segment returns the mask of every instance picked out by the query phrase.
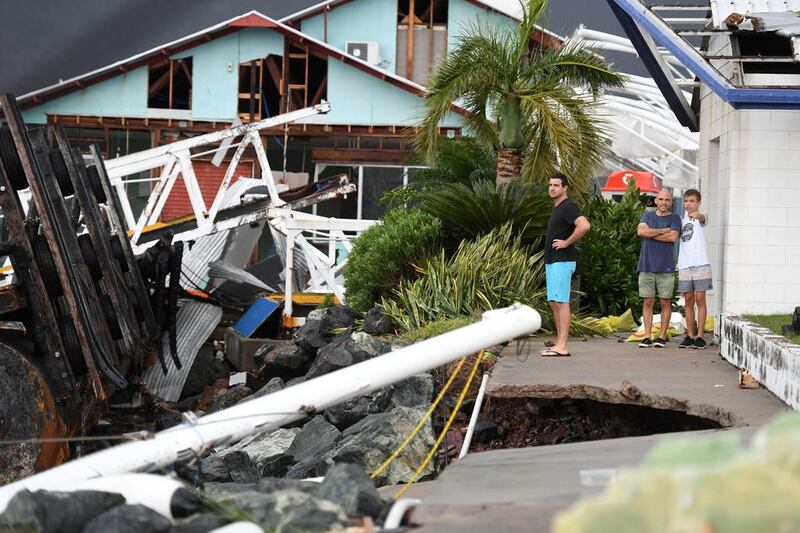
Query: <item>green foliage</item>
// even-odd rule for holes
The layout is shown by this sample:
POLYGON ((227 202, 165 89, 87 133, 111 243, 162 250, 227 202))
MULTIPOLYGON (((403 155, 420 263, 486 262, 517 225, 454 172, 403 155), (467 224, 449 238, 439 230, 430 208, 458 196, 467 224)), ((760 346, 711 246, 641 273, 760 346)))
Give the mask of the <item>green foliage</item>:
POLYGON ((402 339, 412 342, 433 337, 470 325, 477 320, 473 317, 458 317, 454 318, 448 318, 429 323, 418 329, 411 330, 402 335, 402 339))
MULTIPOLYGON (((505 307, 515 302, 527 304, 538 310, 545 319, 551 319, 551 312, 547 304, 542 253, 532 253, 531 249, 521 243, 521 237, 514 234, 511 224, 506 224, 474 241, 463 240, 455 254, 448 259, 443 251, 418 268, 420 277, 414 280, 403 279, 391 298, 384 298, 383 305, 386 315, 407 331, 418 329, 430 323, 458 317, 479 318, 481 313, 487 310, 505 307)), ((592 320, 574 319, 571 329, 575 334, 604 334, 606 330, 596 327, 592 320)))
POLYGON ((774 333, 778 335, 782 335, 794 343, 800 343, 800 335, 796 335, 791 333, 782 333, 782 326, 791 325, 793 320, 793 315, 788 314, 786 315, 745 315, 744 318, 771 330, 774 333))
MULTIPOLYGON (((452 140, 445 137, 438 137, 435 157, 429 162, 427 167, 413 169, 413 178, 407 186, 386 192, 380 202, 391 207, 416 205, 432 191, 449 184, 461 184, 468 186, 477 181, 495 181, 495 153, 491 146, 483 145, 470 138, 452 140)), ((425 163, 417 160, 412 163, 425 163)))
POLYGON ((537 30, 536 21, 546 8, 547 0, 528 0, 522 3, 523 12, 520 24, 498 27, 477 22, 456 38, 456 47, 438 66, 430 81, 425 115, 421 123, 417 141, 420 152, 425 154, 426 160, 432 161, 438 148, 439 125, 451 110, 452 104, 459 103, 469 112, 465 119, 469 131, 479 142, 496 147, 523 151, 522 179, 532 182, 542 182, 557 166, 574 180, 573 196, 582 193, 602 159, 607 143, 607 135, 596 111, 596 95, 605 87, 619 87, 624 80, 604 64, 601 58, 576 41, 559 48, 530 46, 532 34, 537 30))
POLYGON ((370 228, 354 241, 344 274, 348 305, 357 311, 365 312, 384 296, 389 294, 403 275, 413 274, 413 264, 424 259, 430 250, 436 249, 441 233, 441 222, 431 215, 417 209, 395 209, 386 213, 382 222, 370 228))
POLYGON ((582 300, 583 304, 593 313, 604 315, 620 315, 628 309, 633 310, 635 316, 639 316, 641 311, 641 300, 638 294, 638 281, 637 266, 640 247, 640 240, 636 230, 644 210, 639 193, 632 181, 628 190, 620 202, 610 201, 597 196, 583 206, 582 212, 591 223, 591 230, 581 239, 578 266, 582 290, 585 294, 582 300))
POLYGON ((526 244, 535 242, 545 233, 548 220, 552 207, 552 202, 546 194, 543 186, 533 185, 515 182, 505 186, 497 185, 494 181, 478 180, 470 184, 458 183, 447 184, 429 192, 420 204, 420 208, 443 220, 445 230, 457 238, 474 238, 488 233, 506 224, 510 224, 513 234, 521 235, 526 244))

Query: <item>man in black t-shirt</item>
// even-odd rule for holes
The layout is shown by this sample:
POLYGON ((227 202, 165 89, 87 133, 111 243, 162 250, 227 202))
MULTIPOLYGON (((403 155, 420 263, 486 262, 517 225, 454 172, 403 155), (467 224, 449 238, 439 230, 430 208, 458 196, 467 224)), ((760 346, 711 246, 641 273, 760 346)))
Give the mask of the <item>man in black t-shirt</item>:
POLYGON ((553 313, 557 331, 557 343, 541 352, 541 356, 570 356, 567 346, 571 313, 569 305, 570 299, 571 279, 576 267, 576 257, 575 244, 590 230, 590 223, 581 213, 576 204, 567 196, 568 178, 560 173, 556 173, 549 180, 548 194, 554 201, 554 208, 549 220, 545 240, 544 256, 547 284, 547 297, 553 313))

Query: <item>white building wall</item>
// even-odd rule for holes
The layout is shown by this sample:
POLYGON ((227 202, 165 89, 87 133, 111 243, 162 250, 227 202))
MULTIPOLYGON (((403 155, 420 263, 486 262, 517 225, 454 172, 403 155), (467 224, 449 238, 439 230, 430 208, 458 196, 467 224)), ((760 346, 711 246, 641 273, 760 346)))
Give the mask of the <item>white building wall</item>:
POLYGON ((800 111, 735 110, 704 87, 702 91, 699 165, 703 209, 708 215, 707 238, 714 274, 714 289, 709 298, 711 314, 758 314, 790 313, 800 302, 800 111))

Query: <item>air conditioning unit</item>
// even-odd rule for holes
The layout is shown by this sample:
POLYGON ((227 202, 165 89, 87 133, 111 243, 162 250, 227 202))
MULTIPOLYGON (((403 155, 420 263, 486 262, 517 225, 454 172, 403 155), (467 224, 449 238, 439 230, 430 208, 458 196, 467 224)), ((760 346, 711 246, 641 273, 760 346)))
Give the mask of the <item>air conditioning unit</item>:
POLYGON ((348 41, 346 44, 346 49, 347 53, 362 60, 374 65, 378 65, 381 61, 378 42, 370 41, 348 41))

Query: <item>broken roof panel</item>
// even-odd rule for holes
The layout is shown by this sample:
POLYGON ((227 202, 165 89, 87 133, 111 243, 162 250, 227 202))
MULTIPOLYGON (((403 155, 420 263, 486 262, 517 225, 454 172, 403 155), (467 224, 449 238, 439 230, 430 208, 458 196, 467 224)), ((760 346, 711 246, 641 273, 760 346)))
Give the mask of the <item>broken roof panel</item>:
POLYGON ((776 14, 795 13, 800 11, 800 0, 710 0, 713 22, 715 29, 723 29, 727 28, 726 21, 732 15, 737 14, 742 16, 760 14, 776 14))
MULTIPOLYGON (((649 6, 640 0, 607 0, 609 4, 637 50, 646 66, 669 102, 671 107, 683 124, 689 126, 682 118, 685 113, 674 99, 676 95, 675 87, 670 87, 669 81, 674 81, 671 74, 665 71, 653 46, 648 46, 648 42, 665 48, 722 99, 737 109, 800 109, 800 89, 796 87, 773 87, 765 88, 757 87, 737 86, 720 72, 698 49, 687 41, 679 31, 672 27, 649 6)), ((710 0, 710 5, 726 3, 735 6, 736 2, 722 2, 718 0, 710 0)), ((746 4, 755 4, 759 2, 739 2, 742 6, 746 4)), ((723 12, 720 6, 716 6, 719 13, 723 12)))

